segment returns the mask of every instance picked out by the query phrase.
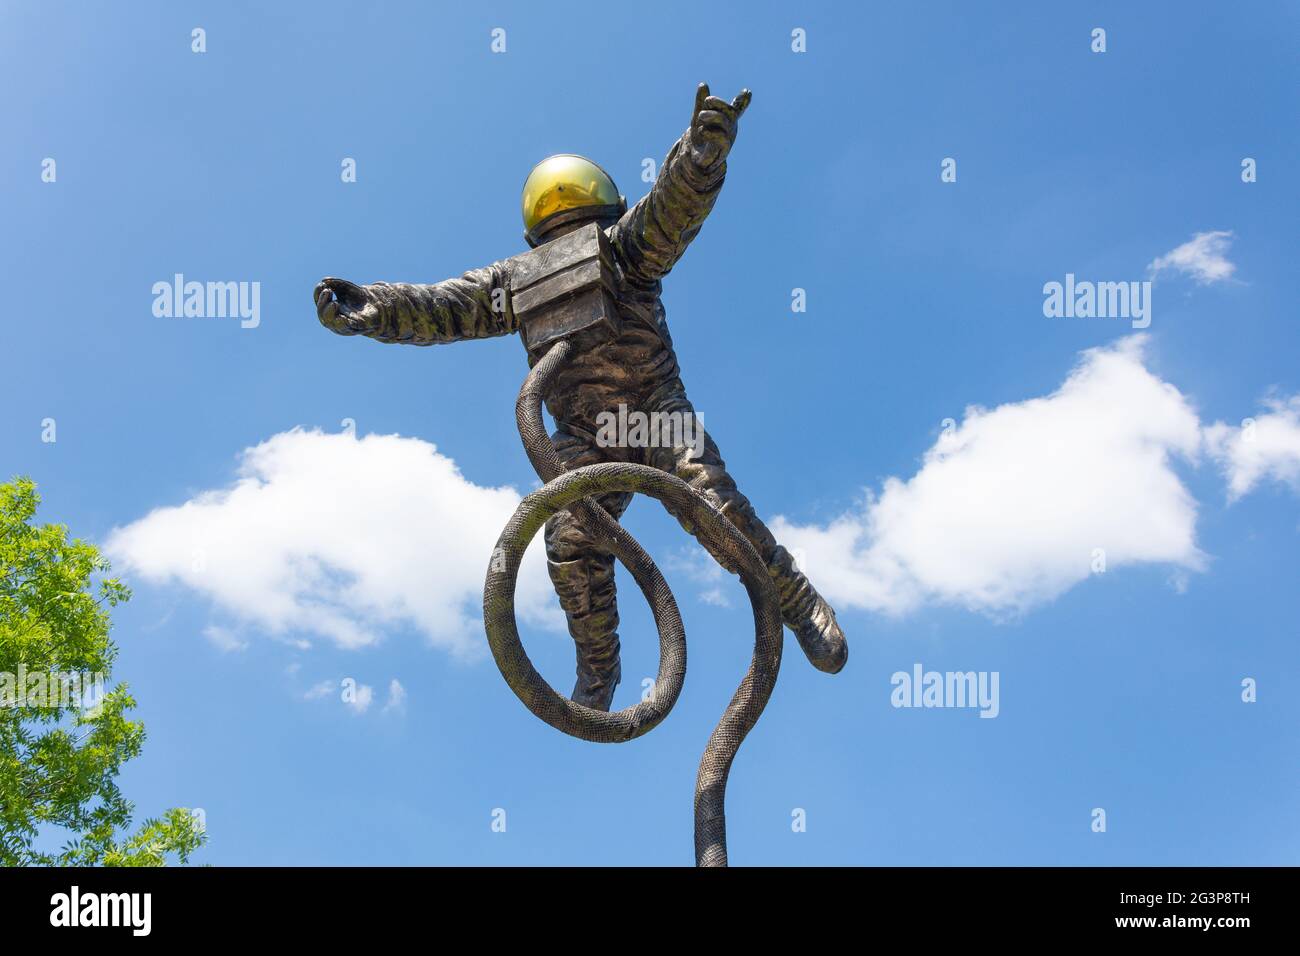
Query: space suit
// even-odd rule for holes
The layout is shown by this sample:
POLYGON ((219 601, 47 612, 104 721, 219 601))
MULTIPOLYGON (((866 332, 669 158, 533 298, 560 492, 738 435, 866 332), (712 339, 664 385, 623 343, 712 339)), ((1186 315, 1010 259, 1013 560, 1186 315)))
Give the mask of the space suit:
MULTIPOLYGON (((619 321, 617 335, 576 353, 563 369, 545 404, 558 426, 552 440, 567 469, 602 461, 636 462, 674 474, 700 492, 749 539, 768 568, 780 596, 782 616, 815 667, 837 673, 847 661, 847 645, 832 610, 761 521, 728 472, 714 440, 705 433, 703 443, 613 444, 597 439, 600 418, 621 409, 695 416, 682 382, 661 299, 661 282, 699 231, 723 185, 728 154, 751 95, 745 90, 729 104, 700 84, 690 126, 670 150, 649 193, 629 209, 606 173, 591 161, 572 155, 552 156, 534 168, 523 188, 525 238, 536 249, 595 221, 603 231, 612 255, 611 298, 619 321)), ((387 343, 428 345, 521 332, 511 284, 522 257, 513 257, 431 285, 377 283, 364 286, 328 277, 316 286, 315 299, 320 323, 338 334, 366 336, 387 343)), ((607 711, 621 675, 613 556, 566 510, 549 520, 545 533, 548 569, 577 648, 577 678, 573 701, 607 711)), ((617 519, 629 505, 631 493, 599 495, 598 503, 617 519)), ((530 351, 530 367, 541 356, 530 351)))

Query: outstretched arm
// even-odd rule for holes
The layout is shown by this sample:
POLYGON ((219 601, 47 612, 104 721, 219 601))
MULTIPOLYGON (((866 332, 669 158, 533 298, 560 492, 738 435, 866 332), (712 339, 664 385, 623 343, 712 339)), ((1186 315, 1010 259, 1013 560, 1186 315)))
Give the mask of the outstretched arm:
POLYGON ((649 285, 668 273, 701 228, 719 193, 726 173, 726 158, 736 137, 738 120, 750 103, 751 93, 745 89, 730 103, 709 94, 708 84, 699 84, 690 126, 669 152, 650 192, 632 207, 611 230, 611 240, 631 277, 649 285))
POLYGON ((518 324, 509 300, 507 271, 500 262, 487 267, 470 271, 459 277, 428 285, 378 283, 362 286, 338 278, 325 278, 316 286, 314 296, 320 323, 341 335, 364 335, 386 343, 427 345, 503 335, 517 331, 518 324))

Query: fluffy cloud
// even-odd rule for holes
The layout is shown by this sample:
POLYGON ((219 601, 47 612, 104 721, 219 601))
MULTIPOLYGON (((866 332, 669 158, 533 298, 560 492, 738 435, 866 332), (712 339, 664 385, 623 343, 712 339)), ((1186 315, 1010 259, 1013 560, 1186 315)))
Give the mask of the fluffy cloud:
MULTIPOLYGON (((290 641, 320 635, 344 647, 362 647, 396 626, 414 626, 434 644, 461 655, 481 650, 481 589, 491 551, 498 535, 522 496, 512 488, 483 488, 464 479, 453 461, 422 440, 394 436, 333 434, 297 429, 277 435, 243 453, 235 482, 227 488, 202 492, 180 506, 163 507, 112 533, 105 547, 122 573, 154 584, 179 583, 201 594, 243 626, 252 625, 290 641)), ((545 571, 540 541, 535 541, 521 570, 517 601, 520 618, 549 627, 563 626, 545 571)), ((219 647, 236 643, 229 629, 214 625, 208 636, 219 647)))
MULTIPOLYGON (((772 528, 836 606, 899 614, 929 603, 952 604, 996 615, 1019 613, 1052 599, 1091 575, 1102 551, 1107 570, 1137 565, 1164 566, 1179 586, 1206 562, 1195 541, 1196 503, 1174 470, 1178 460, 1194 464, 1204 449, 1221 464, 1234 499, 1268 478, 1300 487, 1300 397, 1271 400, 1248 428, 1216 424, 1204 429, 1184 395, 1145 368, 1145 336, 1085 352, 1060 388, 1049 395, 987 409, 973 406, 926 451, 920 469, 910 479, 890 478, 857 508, 826 525, 799 525, 777 516, 772 528)), ((206 596, 236 622, 208 626, 206 637, 222 650, 241 650, 252 626, 302 645, 304 636, 324 635, 343 647, 363 646, 394 627, 413 626, 435 644, 461 655, 481 650, 481 587, 490 549, 521 495, 513 489, 474 486, 432 445, 416 439, 293 430, 245 451, 233 486, 200 494, 181 506, 160 508, 112 534, 106 547, 122 571, 149 582, 182 584, 206 596)), ((523 563, 517 600, 522 620, 563 629, 537 541, 523 563)), ((686 546, 663 563, 700 584, 704 602, 727 605, 721 570, 697 546, 686 546)), ((407 692, 393 680, 383 710, 401 710, 407 692)), ((352 709, 367 710, 374 692, 366 685, 352 709)), ((325 681, 306 696, 324 694, 336 686, 325 681)))
POLYGON ((1230 279, 1235 270, 1236 266, 1225 257, 1233 233, 1229 231, 1212 231, 1194 234, 1194 238, 1149 263, 1148 270, 1152 275, 1171 269, 1190 276, 1202 285, 1230 279))
POLYGON ((1182 394, 1144 368, 1144 336, 1132 336, 1111 347, 1087 351, 1062 386, 1050 395, 992 409, 968 408, 960 425, 947 430, 925 454, 921 469, 908 481, 891 478, 857 510, 823 526, 802 526, 777 517, 772 529, 786 546, 802 552, 804 566, 833 604, 897 614, 933 601, 996 614, 1019 612, 1050 600, 1091 575, 1100 548, 1108 571, 1127 565, 1165 565, 1182 574, 1203 567, 1204 557, 1195 543, 1196 503, 1173 469, 1174 459, 1196 460, 1202 443, 1199 419, 1182 394))
POLYGON ((248 642, 240 638, 228 628, 217 625, 208 625, 202 632, 205 638, 221 651, 226 652, 241 651, 247 649, 248 642))
POLYGON ((405 707, 407 693, 403 685, 394 677, 390 682, 388 699, 383 709, 386 713, 392 711, 401 712, 405 707))
MULTIPOLYGON (((345 678, 337 680, 326 679, 318 682, 302 693, 301 698, 306 701, 313 701, 335 697, 356 716, 364 715, 370 708, 375 699, 374 688, 353 678, 345 678)), ((404 712, 407 693, 401 682, 394 678, 390 681, 387 701, 382 709, 382 713, 404 712)))
POLYGON ((1211 454, 1219 461, 1227 479, 1229 498, 1235 500, 1253 489, 1261 480, 1268 479, 1285 483, 1300 491, 1300 394, 1286 399, 1274 397, 1265 401, 1266 413, 1247 419, 1237 428, 1219 422, 1206 429, 1206 441, 1211 454))
POLYGON ((352 710, 353 714, 359 716, 367 711, 373 701, 374 693, 372 686, 365 684, 357 684, 352 688, 348 688, 342 696, 345 706, 352 710))
POLYGON ((662 562, 663 569, 670 572, 679 572, 700 587, 697 596, 702 603, 725 608, 730 607, 731 603, 722 587, 724 572, 721 567, 703 547, 697 544, 689 544, 668 555, 662 562))
POLYGON ((336 681, 330 680, 322 680, 313 685, 313 686, 303 693, 303 699, 308 701, 321 699, 336 691, 338 685, 336 681))

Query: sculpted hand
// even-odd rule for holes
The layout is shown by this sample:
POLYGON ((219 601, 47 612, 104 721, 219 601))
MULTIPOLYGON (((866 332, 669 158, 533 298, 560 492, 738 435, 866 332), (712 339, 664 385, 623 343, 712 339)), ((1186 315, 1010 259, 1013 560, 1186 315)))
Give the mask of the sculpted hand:
POLYGON ((750 103, 752 95, 748 89, 742 90, 731 103, 710 95, 708 84, 702 83, 698 87, 689 131, 690 155, 700 167, 709 170, 725 159, 736 138, 738 120, 750 103))
POLYGON ((341 335, 363 334, 378 327, 379 315, 377 299, 366 288, 342 279, 328 277, 321 280, 315 287, 314 298, 319 320, 323 326, 341 335))

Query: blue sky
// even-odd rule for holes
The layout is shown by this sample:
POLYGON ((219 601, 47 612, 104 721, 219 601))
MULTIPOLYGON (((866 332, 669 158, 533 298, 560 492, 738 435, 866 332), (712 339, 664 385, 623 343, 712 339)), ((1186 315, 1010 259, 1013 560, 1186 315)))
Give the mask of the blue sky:
MULTIPOLYGON (((738 583, 711 579, 675 523, 642 499, 625 522, 664 567, 685 614, 692 665, 677 710, 651 735, 619 748, 580 743, 541 724, 507 690, 474 626, 475 587, 511 500, 535 486, 511 414, 526 359, 512 338, 417 350, 335 337, 317 325, 310 290, 320 276, 432 282, 523 250, 517 192, 530 166, 551 152, 583 152, 605 165, 631 203, 644 194, 642 159, 660 160, 688 122, 696 82, 727 96, 753 89, 720 202, 663 291, 687 390, 747 495, 807 556, 809 573, 839 608, 852 656, 838 677, 814 672, 791 640, 773 701, 738 756, 727 798, 733 864, 1282 864, 1300 855, 1297 445, 1295 10, 1284 5, 974 4, 532 4, 134 4, 8 4, 0 14, 0 197, 8 313, 0 342, 0 473, 32 475, 44 496, 42 515, 116 551, 135 598, 115 614, 119 677, 134 688, 150 740, 122 780, 143 815, 177 804, 205 809, 211 864, 681 864, 691 862, 691 793, 700 752, 752 652, 752 618, 738 583), (1045 318, 1043 285, 1069 275, 1096 281, 1153 281, 1152 322, 1139 340, 1127 319, 1045 318), (260 282, 260 323, 155 317, 151 287, 179 272, 194 280, 260 282), (1000 713, 891 707, 891 674, 925 669, 999 673, 1000 713), (234 533, 197 571, 189 563, 194 528, 234 533), (364 713, 338 699, 344 677, 374 689, 364 713), (401 593, 379 593, 357 568, 391 571, 401 593), (1093 546, 1107 551, 1106 573, 1089 573, 1093 546), (1259 442, 1244 443, 1239 422, 1259 422, 1259 442), (343 158, 357 160, 357 183, 340 181, 343 158), (1242 702, 1242 679, 1257 680, 1258 702, 1242 702), (807 290, 807 312, 791 312, 793 288, 807 290), (791 51, 792 29, 806 30, 807 53, 791 51), (806 810, 807 832, 791 832, 792 809, 806 810), (206 53, 191 52, 193 28, 206 29, 206 53), (1090 51, 1093 28, 1106 29, 1106 52, 1090 51)), ((541 587, 522 633, 538 668, 563 691, 571 685, 572 643, 550 625, 541 587)), ((652 620, 625 586, 623 707, 655 668, 652 620)))

